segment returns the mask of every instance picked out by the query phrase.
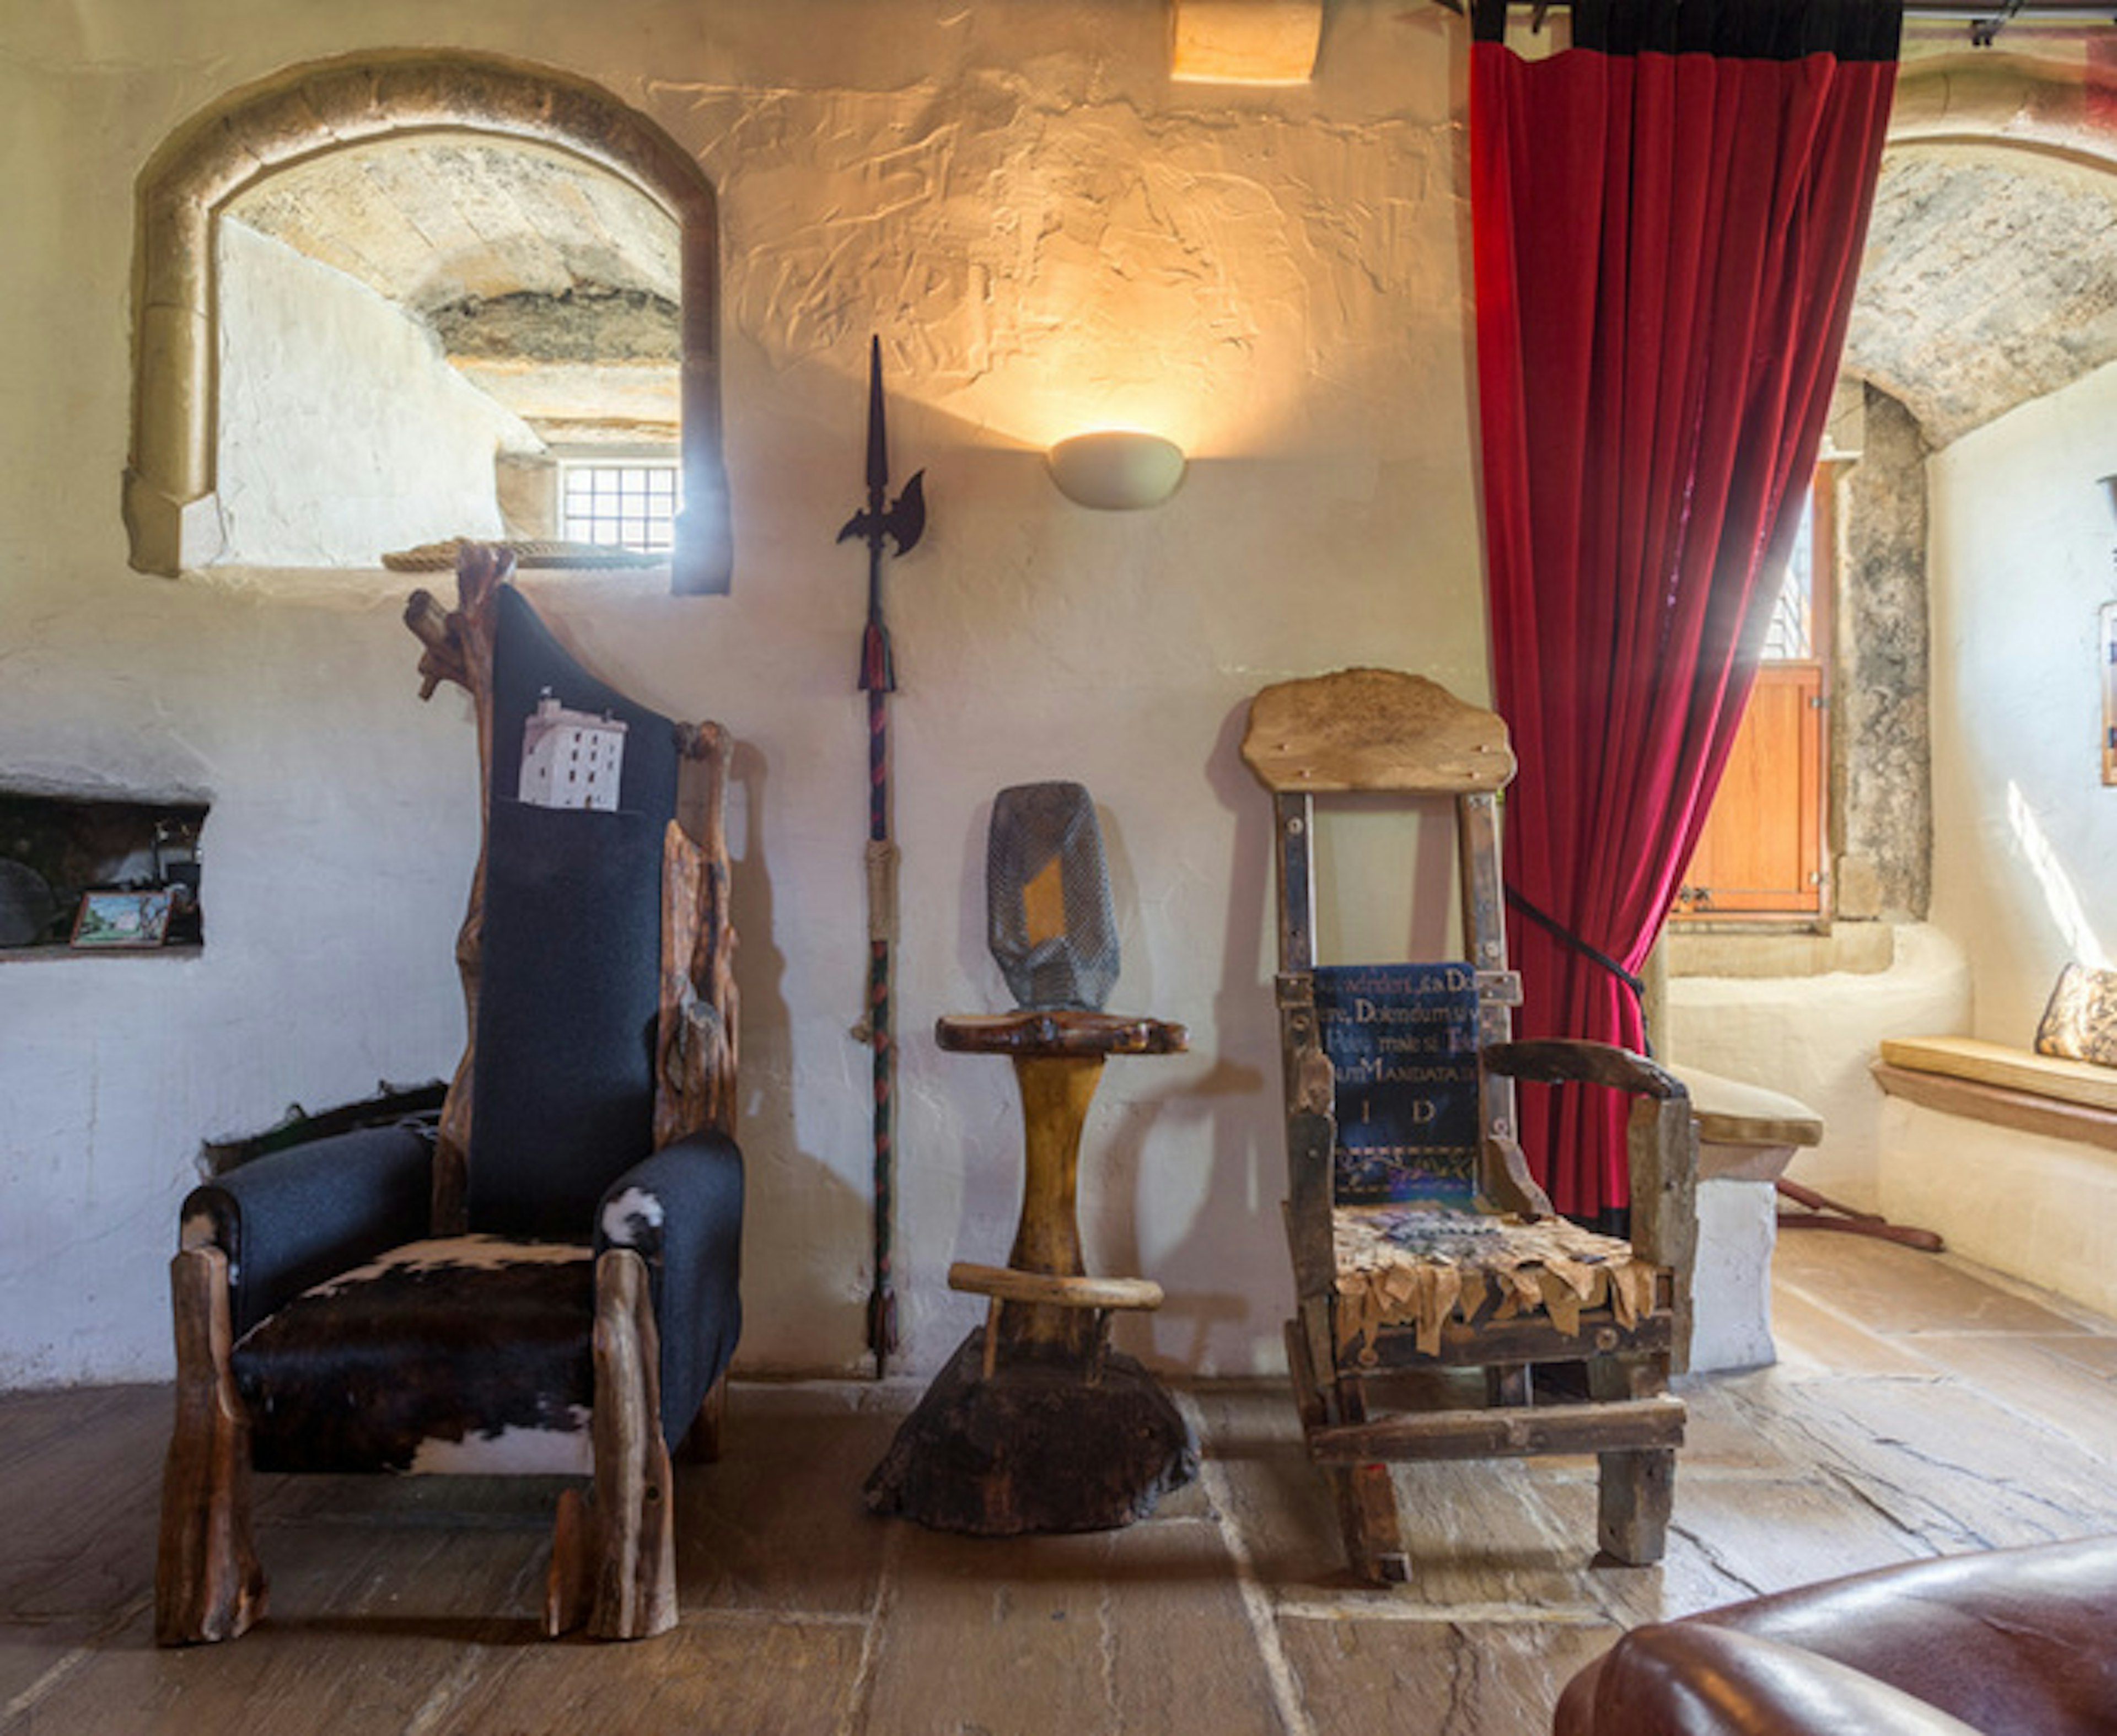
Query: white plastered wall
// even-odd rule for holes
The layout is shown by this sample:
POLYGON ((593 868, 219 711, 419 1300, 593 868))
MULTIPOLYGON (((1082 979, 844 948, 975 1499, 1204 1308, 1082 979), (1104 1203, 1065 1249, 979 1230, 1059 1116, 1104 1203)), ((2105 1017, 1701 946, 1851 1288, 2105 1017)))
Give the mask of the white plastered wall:
POLYGON ((366 286, 233 220, 218 227, 219 431, 216 492, 227 537, 220 562, 247 566, 380 566, 382 554, 456 536, 495 537, 502 533, 494 484, 496 453, 542 446, 528 426, 450 368, 431 331, 366 286))
POLYGON ((1899 926, 1889 968, 1870 973, 1838 971, 1802 976, 1676 978, 1667 990, 1668 1053, 1681 1064, 1787 1093, 1815 1111, 1825 1127, 1820 1144, 1796 1152, 1786 1171, 1790 1178, 1858 1209, 1875 1209, 1880 1195, 1878 1167, 1884 1101, 1869 1070, 1884 1037, 1953 1032, 1966 1027, 1972 1001, 1971 969, 1961 948, 1936 924, 1899 926))
MULTIPOLYGON (((1853 1204, 1931 1225, 1945 1203, 1929 1182, 1880 1174, 1884 1144, 1915 1164, 1930 1142, 1883 1137, 1911 1125, 1902 1110, 1889 1115, 1867 1071, 1881 1037, 1967 1033, 2026 1047, 2059 967, 2069 959, 2107 965, 2117 944, 2117 792, 2100 783, 2101 692, 2096 651, 2098 610, 2117 596, 2117 526, 2098 478, 2117 470, 2117 365, 2018 409, 1941 450, 1928 463, 1935 890, 1929 925, 1898 930, 1896 964, 1878 976, 1677 980, 1670 984, 1671 1052, 1685 1063, 1791 1092, 1819 1110, 1828 1129, 1822 1147, 1797 1157, 1789 1174, 1853 1204)), ((2034 1211, 2013 1217, 2013 1270, 2033 1271, 2034 1211)), ((1973 1129, 1953 1143, 1990 1165, 1997 1134, 1973 1129)), ((1979 1223, 1989 1258, 1994 1229, 1963 1196, 1948 1217, 1979 1223)))
POLYGON ((12 456, 0 478, 0 784, 206 798, 206 948, 199 957, 0 963, 0 1385, 160 1376, 169 1363, 164 1268, 198 1140, 450 1069, 462 1038, 451 948, 475 846, 473 744, 459 696, 421 706, 396 578, 348 584, 288 573, 164 582, 129 570, 118 503, 127 442, 134 178, 171 129, 234 87, 290 64, 371 48, 450 43, 564 68, 600 84, 695 150, 721 192, 726 442, 736 515, 734 594, 680 601, 636 579, 531 582, 561 635, 599 669, 666 711, 719 716, 738 737, 736 902, 745 1018, 743 1135, 750 1164, 744 1366, 828 1370, 860 1366, 868 1256, 868 1057, 847 1034, 863 1009, 865 720, 854 682, 865 573, 833 533, 860 501, 866 337, 883 336, 897 474, 927 469, 928 538, 886 577, 902 687, 893 705, 902 882, 897 1271, 909 1367, 935 1367, 976 1316, 942 1283, 950 1259, 1003 1258, 1016 1213, 1019 1133, 1007 1068, 934 1049, 933 1018, 1002 1004, 981 935, 983 826, 997 787, 1050 776, 1086 782, 1101 807, 1126 961, 1115 1004, 1188 1024, 1189 1056, 1112 1062, 1087 1133, 1082 1217, 1093 1269, 1155 1277, 1170 1302, 1128 1345, 1172 1366, 1234 1372, 1274 1364, 1287 1302, 1265 804, 1234 753, 1243 702, 1267 680, 1357 663, 1398 663, 1485 696, 1465 323, 1460 23, 1441 9, 1340 0, 1311 85, 1261 91, 1170 84, 1159 6, 792 0, 770 7, 408 0, 295 9, 248 0, 83 0, 0 21, 1 403, 12 456), (1039 455, 1058 436, 1118 420, 1155 427, 1193 454, 1183 488, 1151 515, 1093 515, 1054 492, 1039 455))
POLYGON ((2117 961, 2117 790, 2100 783, 2101 704, 2096 643, 2098 610, 2117 597, 2117 525, 2099 478, 2117 471, 2117 365, 2110 365, 1953 443, 1929 460, 1933 648, 1934 921, 1963 942, 1976 988, 1974 1034, 1995 1041, 2028 1045, 2058 970, 2069 959, 2104 965, 2117 961))
MULTIPOLYGON (((2101 688, 2096 616, 2117 594, 2117 532, 2100 478, 2117 470, 2117 365, 2111 365, 1955 441, 1929 461, 1934 626, 1933 755, 1935 833, 1934 921, 1961 938, 1976 988, 1974 1018, 1961 1027, 1989 1041, 2027 1047, 2057 972, 2069 960, 2106 967, 2117 945, 2117 791, 2100 783, 2101 688)), ((1939 1229, 1954 1251, 2107 1313, 2117 1305, 2107 1252, 2117 1223, 2117 1161, 2089 1145, 2004 1129, 1892 1099, 1882 1122, 1881 1206, 1892 1217, 1939 1229)))

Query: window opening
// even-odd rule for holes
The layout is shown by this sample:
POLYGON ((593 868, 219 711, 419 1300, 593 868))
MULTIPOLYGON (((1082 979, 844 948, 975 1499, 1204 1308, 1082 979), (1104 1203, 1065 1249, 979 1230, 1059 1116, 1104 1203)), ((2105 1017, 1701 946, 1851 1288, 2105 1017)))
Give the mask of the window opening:
MULTIPOLYGON (((468 238, 466 246, 500 247, 505 269, 462 273, 470 292, 420 314, 475 314, 481 331, 567 298, 545 352, 531 346, 533 385, 574 358, 561 337, 590 316, 610 339, 672 330, 682 355, 676 388, 685 513, 663 547, 676 593, 726 592, 732 561, 719 404, 717 219, 713 191, 690 150, 600 88, 556 72, 471 53, 408 52, 359 55, 292 68, 228 95, 177 129, 141 176, 136 273, 134 426, 123 499, 134 566, 172 576, 243 558, 228 528, 268 524, 279 541, 259 543, 265 566, 315 565, 316 555, 292 543, 307 524, 302 514, 279 512, 262 520, 251 473, 223 476, 223 420, 247 413, 247 400, 224 398, 220 259, 225 227, 248 252, 279 244, 313 268, 327 263, 307 247, 346 238, 310 234, 317 202, 297 195, 316 177, 343 176, 347 184, 392 236, 468 238), (514 178, 505 196, 478 195, 479 210, 555 209, 534 182, 556 164, 572 170, 564 201, 579 224, 533 223, 502 238, 450 214, 462 179, 448 162, 514 178), (650 226, 676 223, 675 293, 661 280, 606 282, 599 261, 638 256, 630 210, 650 226), (265 238, 246 224, 283 194, 274 210, 282 233, 265 238)), ((360 509, 356 466, 321 464, 332 510, 360 509)), ((250 316, 275 319, 304 298, 284 291, 281 273, 264 275, 250 316)), ((442 278, 415 270, 394 279, 409 293, 440 295, 442 278)), ((449 365, 464 376, 497 377, 459 343, 449 365)), ((641 426, 636 409, 618 404, 597 412, 609 425, 641 426)), ((505 474, 521 453, 505 444, 487 466, 505 474)), ((264 416, 265 439, 292 418, 264 416)), ((437 394, 461 399, 440 375, 437 394)))
POLYGON ((1813 479, 1772 611, 1756 680, 1709 815, 1683 877, 1672 916, 1679 921, 1818 921, 1829 914, 1824 819, 1828 798, 1827 665, 1835 546, 1832 472, 1822 466, 1813 479))
POLYGON ((635 460, 610 462, 567 460, 560 464, 562 536, 568 540, 657 553, 671 548, 676 518, 681 509, 680 476, 676 463, 635 460))
POLYGON ((1815 561, 1815 489, 1812 487, 1805 497, 1793 546, 1771 613, 1762 658, 1766 663, 1812 660, 1815 656, 1813 605, 1815 561))

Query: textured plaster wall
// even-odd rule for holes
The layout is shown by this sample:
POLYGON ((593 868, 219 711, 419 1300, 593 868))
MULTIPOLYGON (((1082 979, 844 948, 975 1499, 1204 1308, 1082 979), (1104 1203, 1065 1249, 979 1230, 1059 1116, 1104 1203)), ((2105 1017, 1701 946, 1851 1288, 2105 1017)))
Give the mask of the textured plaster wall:
POLYGON ((501 533, 493 479, 496 450, 535 450, 542 445, 527 426, 453 372, 429 330, 371 290, 233 220, 219 225, 219 426, 218 493, 228 539, 221 562, 251 566, 380 566, 382 554, 458 535, 496 536, 501 533))
POLYGON ((454 44, 565 67, 600 83, 696 151, 722 193, 726 446, 736 513, 734 595, 677 601, 640 580, 536 582, 563 636, 651 704, 724 718, 739 739, 736 893, 745 1012, 748 1367, 856 1366, 867 1266, 867 1055, 851 1040, 863 974, 864 720, 853 681, 863 589, 860 557, 830 538, 860 501, 866 337, 883 335, 898 475, 925 467, 932 527, 887 578, 903 688, 894 705, 903 893, 898 1276, 910 1365, 934 1367, 975 1317, 942 1282, 949 1260, 1003 1257, 1017 1207, 1019 1132, 1007 1068, 934 1049, 934 1015, 1001 1003, 981 935, 983 829, 994 788, 1031 778, 1080 778, 1100 800, 1126 956, 1116 1003, 1188 1023, 1189 1056, 1112 1063, 1088 1131, 1082 1215, 1092 1268, 1159 1278, 1170 1302, 1128 1346, 1183 1368, 1237 1371, 1274 1364, 1286 1302, 1265 805, 1234 754, 1244 699, 1266 680, 1360 661, 1404 664, 1484 696, 1466 358, 1459 24, 1441 9, 1352 0, 1333 5, 1313 84, 1266 91, 1170 84, 1159 5, 787 0, 772 7, 670 0, 376 0, 359 8, 288 7, 261 0, 80 0, 8 12, 0 27, 0 403, 16 460, 0 472, 0 779, 206 796, 207 948, 196 959, 0 961, 0 1383, 158 1375, 168 1362, 162 1270, 198 1139, 452 1066, 462 1025, 450 949, 475 845, 472 732, 454 695, 421 707, 394 578, 330 584, 293 574, 161 582, 129 571, 117 504, 127 441, 134 177, 171 128, 232 88, 291 63, 367 48, 454 44), (1052 437, 1118 419, 1169 432, 1195 455, 1183 490, 1151 515, 1090 515, 1054 494, 1039 455, 1052 437))
POLYGON ((1970 956, 1976 990, 1975 1035, 2004 1042, 2028 1042, 2057 972, 2069 958, 2104 965, 2117 961, 2117 791, 2100 783, 2096 612, 2117 595, 2117 528, 2097 478, 2117 471, 2117 365, 2110 365, 1955 442, 1930 460, 1934 631, 1935 921, 1960 939, 1970 956))

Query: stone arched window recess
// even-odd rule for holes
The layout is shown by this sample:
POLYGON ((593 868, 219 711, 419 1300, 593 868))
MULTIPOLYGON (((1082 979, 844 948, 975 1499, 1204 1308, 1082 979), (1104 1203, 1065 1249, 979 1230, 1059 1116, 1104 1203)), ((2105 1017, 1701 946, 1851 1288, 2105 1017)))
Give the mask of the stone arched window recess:
POLYGON ((2117 132, 2109 118, 2117 104, 2117 80, 2097 67, 2059 70, 1975 51, 1968 55, 1904 66, 1898 82, 1888 134, 1888 145, 1966 144, 2011 146, 2067 159, 2117 172, 2117 132))
POLYGON ((720 410, 717 224, 715 192, 694 159, 656 124, 593 85, 555 71, 485 55, 408 52, 367 54, 297 67, 231 94, 178 129, 141 174, 135 268, 133 432, 123 501, 134 568, 171 576, 205 566, 218 554, 215 226, 228 202, 279 169, 335 147, 413 133, 445 132, 514 138, 566 151, 618 175, 661 204, 679 224, 681 264, 680 414, 685 510, 676 525, 671 588, 680 595, 726 592, 733 560, 720 410))

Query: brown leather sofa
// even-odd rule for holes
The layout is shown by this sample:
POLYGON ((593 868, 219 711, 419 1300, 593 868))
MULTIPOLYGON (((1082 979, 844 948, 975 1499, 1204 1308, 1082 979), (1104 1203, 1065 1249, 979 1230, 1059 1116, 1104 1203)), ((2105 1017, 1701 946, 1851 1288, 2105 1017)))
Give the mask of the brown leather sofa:
POLYGON ((1743 1736, 1811 1732, 1838 1736, 2106 1736, 2117 1732, 2117 1536, 1921 1561, 1773 1595, 1635 1630, 1568 1683, 1554 1713, 1555 1736, 1743 1736))

